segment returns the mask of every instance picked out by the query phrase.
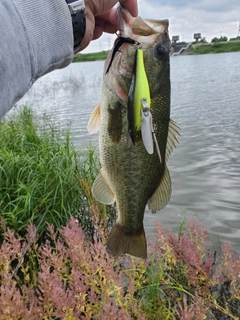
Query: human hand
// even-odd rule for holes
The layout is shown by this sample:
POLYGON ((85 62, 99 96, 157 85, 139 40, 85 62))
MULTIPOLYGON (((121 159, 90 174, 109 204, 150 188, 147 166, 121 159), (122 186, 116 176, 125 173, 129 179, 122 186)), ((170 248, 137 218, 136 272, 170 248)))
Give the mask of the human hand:
MULTIPOLYGON (((86 31, 85 35, 82 41, 80 51, 87 47, 90 41, 97 39, 101 36, 103 32, 111 33, 115 33, 118 27, 117 18, 117 9, 114 5, 119 1, 115 0, 85 0, 86 31)), ((136 17, 138 13, 137 0, 119 0, 120 5, 128 10, 132 16, 136 17)))

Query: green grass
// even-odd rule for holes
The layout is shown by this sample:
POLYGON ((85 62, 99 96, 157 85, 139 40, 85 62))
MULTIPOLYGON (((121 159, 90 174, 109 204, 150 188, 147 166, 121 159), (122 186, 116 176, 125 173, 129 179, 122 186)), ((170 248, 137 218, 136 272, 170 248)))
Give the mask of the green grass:
POLYGON ((193 45, 189 47, 186 51, 186 53, 191 54, 201 54, 216 53, 233 52, 240 51, 240 41, 228 41, 230 42, 215 43, 209 44, 205 44, 193 45))
POLYGON ((102 52, 91 53, 87 53, 85 54, 81 53, 74 56, 73 61, 74 62, 81 62, 90 61, 101 60, 105 60, 107 58, 108 52, 109 51, 100 51, 102 52))
MULTIPOLYGON (((89 198, 87 199, 83 181, 87 181, 90 187, 100 168, 99 159, 95 155, 94 149, 91 147, 79 154, 71 143, 69 130, 63 131, 46 117, 41 119, 36 117, 29 108, 24 107, 19 113, 0 123, 0 217, 8 227, 21 235, 25 234, 26 229, 30 222, 37 226, 44 214, 45 217, 39 228, 40 237, 44 234, 48 223, 59 228, 68 221, 70 216, 76 217, 80 222, 83 228, 89 236, 93 238, 94 230, 91 218, 89 198)), ((105 213, 109 210, 105 208, 105 213)))

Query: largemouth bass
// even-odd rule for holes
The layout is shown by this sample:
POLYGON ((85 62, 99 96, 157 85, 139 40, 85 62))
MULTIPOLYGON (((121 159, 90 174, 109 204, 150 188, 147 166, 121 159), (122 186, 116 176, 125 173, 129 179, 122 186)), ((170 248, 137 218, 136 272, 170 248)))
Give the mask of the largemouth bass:
POLYGON ((134 18, 125 10, 119 7, 119 27, 120 33, 105 63, 100 99, 100 103, 91 115, 88 125, 89 134, 100 131, 99 145, 100 159, 102 168, 93 185, 92 192, 95 198, 101 203, 110 204, 116 202, 118 217, 117 221, 110 233, 107 242, 107 249, 114 257, 126 253, 143 258, 147 258, 147 244, 143 224, 144 212, 147 204, 153 213, 165 207, 169 201, 171 194, 171 179, 166 163, 177 141, 178 127, 170 118, 170 73, 169 58, 170 42, 168 34, 168 20, 145 20, 139 17, 134 18))

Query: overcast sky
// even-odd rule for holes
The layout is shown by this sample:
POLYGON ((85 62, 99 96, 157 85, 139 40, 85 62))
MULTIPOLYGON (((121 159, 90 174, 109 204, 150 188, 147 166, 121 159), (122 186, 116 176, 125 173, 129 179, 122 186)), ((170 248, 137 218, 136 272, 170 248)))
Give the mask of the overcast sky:
MULTIPOLYGON (((157 19, 168 19, 170 24, 169 27, 169 32, 170 38, 175 35, 179 35, 181 41, 189 42, 193 40, 193 33, 201 33, 202 37, 206 37, 206 39, 209 43, 213 37, 227 36, 228 38, 237 37, 240 17, 240 0, 157 0, 138 0, 139 8, 139 15, 144 18, 157 19)), ((92 52, 110 49, 116 36, 105 34, 99 39, 91 42, 91 44, 83 52, 92 52)))

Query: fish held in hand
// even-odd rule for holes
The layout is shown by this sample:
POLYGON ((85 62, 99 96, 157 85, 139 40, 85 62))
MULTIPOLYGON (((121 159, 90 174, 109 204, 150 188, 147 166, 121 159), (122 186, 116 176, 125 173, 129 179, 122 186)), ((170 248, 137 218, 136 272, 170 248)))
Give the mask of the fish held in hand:
POLYGON ((107 249, 115 257, 126 254, 143 258, 147 258, 147 246, 143 223, 144 213, 147 203, 150 210, 154 213, 165 207, 170 200, 171 192, 171 179, 166 163, 177 141, 178 127, 170 118, 170 73, 169 58, 170 42, 168 34, 168 20, 145 20, 139 17, 134 18, 125 10, 119 7, 119 26, 120 34, 105 63, 100 100, 99 104, 92 114, 88 124, 90 134, 99 131, 99 149, 102 168, 93 185, 92 192, 95 198, 101 203, 112 204, 116 201, 118 216, 117 221, 110 233, 107 242, 107 249))

